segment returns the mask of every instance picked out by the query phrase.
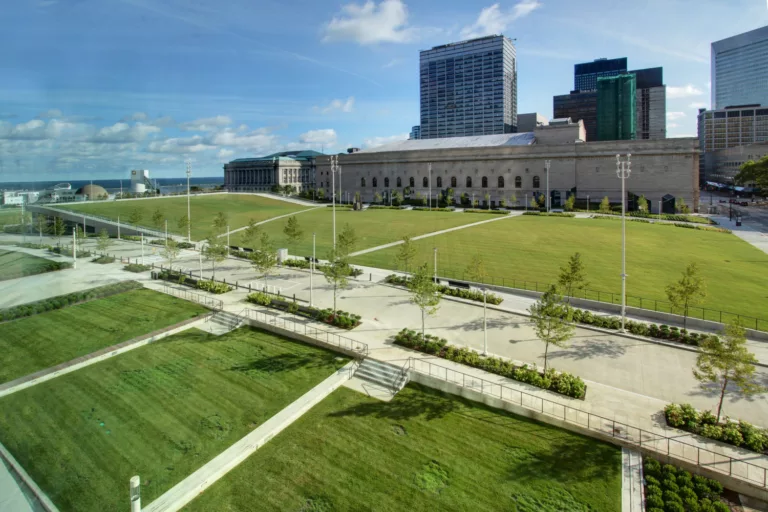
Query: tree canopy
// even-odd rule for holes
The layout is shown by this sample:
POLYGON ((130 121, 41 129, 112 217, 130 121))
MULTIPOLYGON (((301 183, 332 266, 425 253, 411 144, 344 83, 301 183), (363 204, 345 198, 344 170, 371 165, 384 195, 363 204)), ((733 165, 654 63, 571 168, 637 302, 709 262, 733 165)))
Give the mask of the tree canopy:
POLYGON ((768 189, 768 155, 766 155, 757 161, 751 160, 741 165, 739 173, 734 178, 735 183, 743 184, 754 182, 760 189, 768 189))

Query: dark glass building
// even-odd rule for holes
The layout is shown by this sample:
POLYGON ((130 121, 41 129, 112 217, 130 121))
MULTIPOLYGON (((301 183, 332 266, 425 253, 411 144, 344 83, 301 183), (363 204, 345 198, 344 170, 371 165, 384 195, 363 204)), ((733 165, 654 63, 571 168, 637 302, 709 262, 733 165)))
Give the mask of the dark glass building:
POLYGON ((610 59, 603 58, 597 59, 591 62, 575 64, 574 69, 574 91, 593 91, 597 90, 597 80, 601 77, 605 77, 616 76, 627 72, 627 57, 622 58, 610 59))
POLYGON ((582 120, 584 124, 586 133, 587 141, 593 141, 597 140, 597 91, 591 91, 585 92, 573 91, 570 94, 554 96, 553 101, 553 111, 555 119, 562 118, 570 118, 575 121, 582 120))

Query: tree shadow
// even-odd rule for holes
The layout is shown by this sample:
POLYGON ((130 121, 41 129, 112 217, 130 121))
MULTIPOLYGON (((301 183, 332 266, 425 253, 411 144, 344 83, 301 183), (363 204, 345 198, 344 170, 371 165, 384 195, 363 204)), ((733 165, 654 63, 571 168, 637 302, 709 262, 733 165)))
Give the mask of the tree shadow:
POLYGON ((623 356, 626 352, 626 347, 609 339, 596 339, 590 336, 590 339, 573 344, 567 348, 556 350, 549 355, 549 359, 569 359, 578 361, 588 359, 603 357, 614 359, 623 356))
MULTIPOLYGON (((521 320, 517 321, 515 320, 494 318, 486 320, 486 325, 488 329, 497 329, 510 328, 519 329, 521 324, 525 324, 526 322, 521 320)), ((483 331, 483 318, 479 318, 469 322, 455 326, 453 327, 466 331, 483 331)))
MULTIPOLYGON (((737 386, 730 384, 727 387, 723 402, 723 408, 728 404, 734 404, 742 401, 753 402, 764 399, 764 395, 759 394, 749 395, 740 394, 737 386)), ((716 382, 714 383, 703 383, 698 386, 692 391, 687 394, 690 396, 701 396, 709 398, 713 400, 712 410, 716 407, 716 402, 720 395, 721 389, 719 384, 716 382)), ((757 379, 758 383, 764 386, 768 386, 768 376, 763 375, 757 379)))
POLYGON ((400 392, 391 402, 371 402, 361 403, 344 410, 333 412, 328 415, 332 417, 345 417, 349 416, 362 417, 370 416, 377 419, 400 420, 405 420, 417 417, 423 417, 427 420, 439 419, 457 410, 459 403, 454 397, 426 393, 400 392))
POLYGON ((294 371, 300 369, 307 369, 318 368, 327 366, 328 361, 324 358, 316 356, 289 354, 280 354, 273 356, 259 358, 246 363, 241 363, 233 366, 228 370, 233 371, 246 373, 253 372, 270 374, 294 371))

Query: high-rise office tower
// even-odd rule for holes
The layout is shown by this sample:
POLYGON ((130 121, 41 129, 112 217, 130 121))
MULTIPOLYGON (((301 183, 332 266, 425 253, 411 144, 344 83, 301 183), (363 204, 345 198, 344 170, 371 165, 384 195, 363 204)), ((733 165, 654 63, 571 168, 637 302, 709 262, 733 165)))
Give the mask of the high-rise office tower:
POLYGON ((618 140, 636 140, 636 78, 634 74, 627 73, 621 75, 606 77, 599 77, 597 81, 597 140, 603 141, 618 140))
POLYGON ((433 47, 420 52, 420 122, 422 139, 492 134, 513 133, 517 131, 517 78, 516 51, 512 41, 501 34, 433 47))
POLYGON ((711 43, 711 109, 720 109, 735 105, 754 104, 768 106, 768 26, 711 43))
POLYGON ((659 67, 629 71, 636 76, 636 95, 637 139, 648 139, 653 140, 666 138, 666 87, 663 82, 663 68, 659 67))
POLYGON ((603 58, 597 59, 591 62, 575 64, 574 69, 574 91, 597 91, 597 78, 604 77, 616 76, 627 72, 627 57, 611 59, 603 58))

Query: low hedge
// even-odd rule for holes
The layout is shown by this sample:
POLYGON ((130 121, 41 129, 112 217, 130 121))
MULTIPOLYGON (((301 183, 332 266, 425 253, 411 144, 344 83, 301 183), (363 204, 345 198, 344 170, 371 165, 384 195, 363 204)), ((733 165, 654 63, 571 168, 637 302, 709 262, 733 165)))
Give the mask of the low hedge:
POLYGON ((125 240, 141 242, 142 241, 142 237, 141 236, 129 235, 123 235, 122 234, 121 239, 125 240))
POLYGON ((396 206, 376 205, 371 205, 367 207, 369 208, 367 209, 402 209, 401 206, 396 206))
POLYGON ((179 249, 191 249, 195 248, 195 244, 190 242, 178 242, 177 246, 178 246, 179 249))
POLYGON ((199 280, 180 273, 175 271, 166 270, 153 274, 156 278, 176 283, 216 294, 222 294, 230 291, 234 289, 233 287, 225 283, 209 280, 199 280))
MULTIPOLYGON (((703 224, 717 225, 717 222, 707 217, 701 217, 693 215, 677 214, 661 214, 661 220, 684 222, 691 222, 703 224)), ((627 211, 625 215, 632 217, 654 219, 659 219, 659 215, 651 213, 636 211, 627 211)), ((583 210, 585 209, 577 209, 576 211, 599 214, 606 215, 621 216, 620 210, 617 212, 602 212, 597 209, 583 210)))
POLYGON ((477 209, 473 209, 468 209, 462 210, 466 213, 482 213, 489 214, 504 215, 508 215, 510 211, 504 210, 497 210, 477 209))
POLYGON ((143 288, 141 284, 134 281, 127 281, 99 287, 83 291, 49 298, 5 309, 0 310, 0 321, 7 321, 22 318, 49 311, 60 309, 75 304, 95 299, 103 298, 130 290, 143 288))
POLYGON ((499 375, 574 398, 583 399, 586 393, 586 385, 581 378, 568 373, 557 373, 553 368, 548 368, 546 372, 540 372, 537 368, 526 365, 516 366, 511 362, 495 357, 487 357, 467 348, 461 348, 448 345, 445 339, 429 335, 425 337, 415 331, 404 328, 396 335, 394 340, 395 344, 487 371, 499 375))
POLYGON ((26 242, 27 243, 12 243, 7 244, 10 245, 14 245, 22 248, 37 249, 42 249, 51 251, 53 248, 53 246, 49 244, 42 244, 26 242))
MULTIPOLYGON (((310 262, 306 260, 295 259, 284 260, 283 264, 284 266, 293 268, 310 269, 310 262)), ((357 277, 363 274, 363 271, 360 269, 350 265, 352 277, 357 277)), ((322 272, 327 265, 320 264, 316 264, 315 269, 322 272)))
POLYGON ((527 211, 523 213, 523 215, 544 216, 557 217, 561 217, 574 218, 576 214, 565 212, 549 212, 531 211, 527 211))
POLYGON ((129 263, 123 267, 123 270, 136 273, 144 272, 149 270, 152 268, 148 265, 144 265, 136 263, 129 263))
MULTIPOLYGON (((719 227, 703 225, 695 225, 678 222, 668 223, 660 223, 658 222, 654 225, 665 226, 671 226, 683 228, 724 233, 732 233, 732 231, 728 229, 719 227)), ((655 218, 651 216, 647 218, 634 218, 630 215, 627 220, 634 222, 651 223, 651 221, 655 218)), ((592 219, 607 220, 621 220, 620 217, 614 216, 596 216, 592 219)))
POLYGON ((646 512, 730 512, 730 507, 720 499, 725 489, 718 481, 698 475, 693 475, 684 469, 668 464, 663 465, 657 460, 646 456, 643 461, 646 512))
POLYGON ((115 259, 114 257, 110 256, 100 256, 90 261, 100 264, 105 264, 114 263, 115 259))
POLYGON ((765 453, 768 448, 768 431, 743 421, 733 422, 727 417, 718 424, 716 416, 709 411, 698 412, 691 404, 671 404, 666 406, 664 410, 666 420, 668 425, 677 428, 705 437, 748 449, 758 453, 765 453))
MULTIPOLYGON (((194 248, 195 244, 188 242, 178 242, 176 246, 180 249, 187 249, 194 248)), ((149 242, 149 243, 153 245, 155 245, 164 246, 166 242, 165 243, 165 239, 154 239, 149 242)))
POLYGON ((353 314, 340 310, 334 311, 330 309, 321 309, 308 306, 301 306, 294 302, 274 297, 265 293, 259 292, 248 294, 246 301, 263 306, 272 308, 298 315, 325 323, 330 325, 348 330, 355 328, 361 324, 361 316, 353 314))
MULTIPOLYGON (((444 285, 437 285, 438 291, 443 294, 475 301, 483 302, 483 293, 479 291, 456 288, 444 285)), ((406 277, 392 274, 385 278, 385 282, 391 284, 398 286, 407 287, 410 279, 406 277)), ((492 293, 486 293, 486 303, 496 305, 500 304, 504 301, 501 297, 492 293)))
MULTIPOLYGON (((72 257, 73 253, 71 247, 64 247, 56 246, 49 249, 50 252, 64 256, 68 256, 72 257)), ((84 258, 92 256, 91 251, 78 249, 76 256, 79 258, 84 258)))
POLYGON ((425 206, 420 206, 422 207, 414 207, 411 209, 415 211, 438 212, 454 212, 455 210, 456 209, 444 207, 434 207, 430 208, 425 206))

